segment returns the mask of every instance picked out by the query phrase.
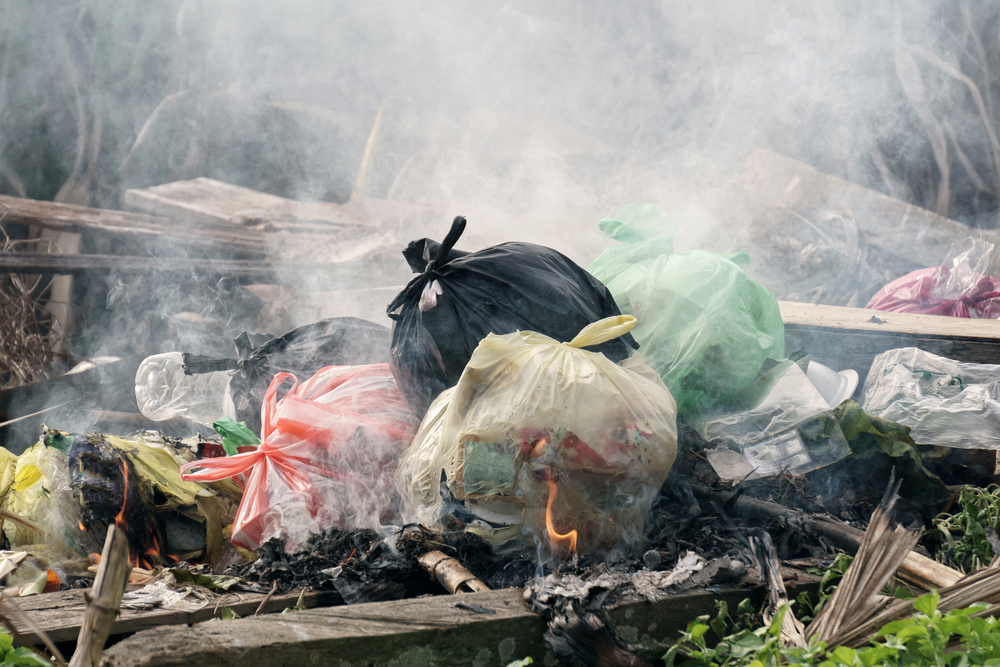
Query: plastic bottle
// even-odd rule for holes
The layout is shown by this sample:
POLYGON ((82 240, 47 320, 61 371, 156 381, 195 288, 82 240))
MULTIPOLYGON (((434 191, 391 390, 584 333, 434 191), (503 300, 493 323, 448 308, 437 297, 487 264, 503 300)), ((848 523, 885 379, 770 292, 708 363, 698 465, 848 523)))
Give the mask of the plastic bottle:
POLYGON ((231 375, 226 371, 220 371, 190 375, 185 374, 182 352, 169 352, 148 357, 139 366, 135 381, 135 390, 138 407, 142 414, 153 421, 162 421, 177 417, 186 418, 210 427, 213 422, 223 417, 236 418, 235 408, 230 392, 231 375))

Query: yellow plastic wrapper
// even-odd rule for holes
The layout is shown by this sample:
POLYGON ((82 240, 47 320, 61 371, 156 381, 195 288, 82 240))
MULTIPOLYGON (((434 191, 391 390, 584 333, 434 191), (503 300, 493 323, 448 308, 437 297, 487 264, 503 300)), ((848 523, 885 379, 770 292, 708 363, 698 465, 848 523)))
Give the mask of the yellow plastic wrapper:
POLYGON ((531 331, 489 336, 479 344, 455 388, 440 395, 429 409, 417 435, 401 461, 397 472, 406 520, 433 524, 442 514, 441 478, 444 472, 449 492, 482 520, 469 524, 489 541, 516 549, 542 548, 552 554, 589 553, 640 546, 644 519, 677 454, 676 403, 659 377, 639 357, 616 365, 603 355, 583 349, 623 335, 636 324, 632 316, 616 316, 591 324, 567 344, 531 331))

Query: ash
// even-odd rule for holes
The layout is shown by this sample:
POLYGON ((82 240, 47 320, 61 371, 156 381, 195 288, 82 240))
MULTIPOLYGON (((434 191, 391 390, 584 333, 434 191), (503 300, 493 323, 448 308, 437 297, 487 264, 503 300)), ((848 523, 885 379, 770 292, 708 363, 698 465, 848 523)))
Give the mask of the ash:
POLYGON ((461 531, 434 532, 422 526, 407 526, 381 535, 372 530, 330 530, 312 537, 306 544, 288 554, 283 541, 272 539, 257 549, 258 559, 252 563, 234 568, 229 572, 246 580, 270 587, 275 584, 280 592, 307 586, 316 589, 335 589, 347 604, 414 597, 445 592, 418 563, 416 558, 429 551, 438 550, 456 558, 491 588, 521 587, 535 572, 535 567, 528 558, 508 558, 495 555, 490 545, 477 536, 461 531))

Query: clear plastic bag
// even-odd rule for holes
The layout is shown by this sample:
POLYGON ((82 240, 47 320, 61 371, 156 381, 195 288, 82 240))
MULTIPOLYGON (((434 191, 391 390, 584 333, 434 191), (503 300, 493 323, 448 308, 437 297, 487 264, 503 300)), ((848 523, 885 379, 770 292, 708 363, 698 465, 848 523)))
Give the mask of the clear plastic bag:
POLYGON ((799 365, 792 361, 785 361, 771 369, 737 399, 736 404, 743 406, 744 410, 710 413, 691 418, 690 422, 700 435, 718 447, 707 452, 709 462, 723 479, 753 479, 784 473, 803 474, 837 461, 850 454, 850 448, 836 420, 832 418, 830 406, 799 365))
POLYGON ((233 527, 232 543, 251 550, 272 537, 287 536, 289 548, 305 541, 309 535, 336 526, 352 528, 375 528, 394 518, 397 500, 394 481, 396 461, 412 440, 418 426, 391 375, 388 364, 355 367, 339 366, 325 368, 301 385, 293 374, 280 373, 274 377, 265 396, 262 412, 262 445, 255 451, 222 458, 205 459, 185 464, 181 469, 185 481, 210 481, 246 474, 245 490, 233 527), (276 397, 280 385, 292 379, 292 387, 279 402, 276 397))
POLYGON ((969 318, 1000 319, 1000 282, 987 274, 994 245, 982 240, 967 238, 953 244, 942 266, 917 270, 887 284, 874 295, 866 306, 867 309, 969 318))
POLYGON ((622 311, 637 317, 638 323, 632 333, 647 361, 658 372, 677 401, 679 414, 693 414, 724 406, 753 382, 766 359, 780 360, 784 355, 784 327, 774 293, 752 280, 738 264, 750 262, 745 254, 726 257, 698 250, 674 255, 672 233, 661 208, 651 204, 630 204, 599 223, 603 233, 621 243, 607 248, 587 269, 607 285, 622 311))
POLYGON ((875 357, 865 383, 863 394, 863 407, 867 412, 910 427, 910 435, 917 444, 945 446, 959 448, 1000 450, 1000 365, 959 362, 912 347, 887 351, 875 357))
POLYGON ((617 316, 593 323, 567 344, 531 331, 488 336, 478 345, 456 387, 433 402, 411 447, 401 460, 398 474, 405 520, 434 520, 443 504, 440 487, 443 472, 450 492, 492 526, 479 531, 497 546, 508 542, 512 549, 532 547, 532 536, 547 549, 556 549, 546 530, 546 509, 551 508, 548 522, 554 534, 566 536, 575 531, 576 547, 582 554, 639 545, 645 517, 676 456, 676 404, 661 380, 639 358, 615 364, 602 354, 579 349, 613 339, 634 327, 635 317, 617 316))

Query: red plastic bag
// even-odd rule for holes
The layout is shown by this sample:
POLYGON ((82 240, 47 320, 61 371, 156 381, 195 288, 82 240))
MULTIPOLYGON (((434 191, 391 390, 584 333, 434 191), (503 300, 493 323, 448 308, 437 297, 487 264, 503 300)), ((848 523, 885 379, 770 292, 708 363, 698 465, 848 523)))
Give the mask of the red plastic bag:
POLYGON ((309 535, 333 527, 376 527, 392 516, 398 503, 394 483, 396 461, 412 440, 419 424, 410 412, 386 363, 359 367, 333 366, 322 369, 302 385, 292 373, 278 373, 269 384, 262 408, 262 444, 255 451, 229 457, 197 460, 180 467, 184 480, 211 481, 245 475, 245 490, 233 526, 232 543, 251 550, 272 537, 286 535, 289 547, 304 542, 309 535), (290 378, 294 385, 280 401, 276 399, 279 387, 290 378))
POLYGON ((929 314, 968 318, 1000 319, 1000 281, 986 275, 992 244, 983 241, 967 239, 954 244, 943 265, 915 271, 887 284, 872 297, 865 308, 886 311, 929 314))

